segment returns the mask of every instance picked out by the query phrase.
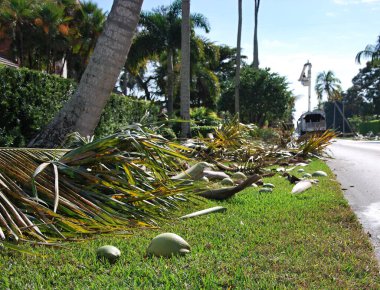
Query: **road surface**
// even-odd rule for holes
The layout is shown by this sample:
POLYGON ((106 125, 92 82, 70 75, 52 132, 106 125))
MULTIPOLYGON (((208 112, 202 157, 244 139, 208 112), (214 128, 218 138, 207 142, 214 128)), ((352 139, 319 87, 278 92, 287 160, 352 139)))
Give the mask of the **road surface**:
POLYGON ((350 205, 360 220, 366 233, 368 232, 375 249, 376 258, 380 261, 380 142, 376 141, 362 141, 338 140, 328 147, 333 158, 327 161, 327 163, 337 176, 338 181, 340 182, 350 205))

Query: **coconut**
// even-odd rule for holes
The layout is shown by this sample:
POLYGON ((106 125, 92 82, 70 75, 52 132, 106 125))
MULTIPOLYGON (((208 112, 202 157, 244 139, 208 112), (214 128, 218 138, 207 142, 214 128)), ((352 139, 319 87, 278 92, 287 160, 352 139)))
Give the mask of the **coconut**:
POLYGON ((107 260, 111 263, 115 263, 119 257, 120 257, 121 253, 119 249, 113 246, 109 245, 105 245, 97 249, 97 256, 99 259, 103 259, 107 260))
POLYGON ((247 178, 247 177, 244 173, 240 172, 235 172, 231 177, 232 179, 241 180, 246 180, 247 178))
POLYGON ((190 245, 181 237, 173 233, 163 233, 153 238, 150 244, 147 249, 147 255, 152 256, 152 255, 160 257, 170 257, 174 255, 184 255, 190 252, 190 245))
POLYGON ((204 176, 200 179, 205 182, 209 182, 209 179, 205 176, 204 176))
POLYGON ((229 178, 229 176, 225 173, 221 171, 204 170, 203 172, 203 176, 205 176, 210 180, 214 180, 218 179, 221 180, 225 178, 229 178))
POLYGON ((312 176, 316 177, 317 176, 321 176, 325 177, 328 176, 326 172, 322 171, 315 171, 317 172, 313 172, 312 175, 312 176))
POLYGON ((262 186, 265 188, 273 188, 276 186, 274 184, 270 183, 264 183, 262 186))
POLYGON ((263 187, 265 188, 261 188, 259 191, 259 193, 270 193, 274 190, 273 189, 268 187, 263 187))
POLYGON ((221 182, 222 185, 226 186, 230 186, 234 185, 234 181, 230 178, 224 178, 221 182))
POLYGON ((312 183, 311 182, 307 180, 303 180, 303 181, 298 182, 293 188, 291 193, 295 194, 300 193, 312 187, 312 183))
POLYGON ((309 173, 306 173, 302 175, 304 176, 302 177, 306 178, 310 178, 313 176, 309 173))
POLYGON ((298 169, 298 172, 302 173, 306 171, 305 170, 301 168, 302 169, 298 169))

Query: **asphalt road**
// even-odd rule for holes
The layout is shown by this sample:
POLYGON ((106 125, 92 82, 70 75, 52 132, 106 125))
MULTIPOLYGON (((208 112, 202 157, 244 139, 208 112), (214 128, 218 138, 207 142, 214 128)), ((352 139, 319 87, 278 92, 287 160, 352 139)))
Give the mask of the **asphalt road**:
POLYGON ((338 140, 328 147, 328 148, 333 159, 328 160, 328 164, 337 176, 338 181, 340 182, 350 205, 360 220, 366 233, 369 233, 372 242, 375 248, 376 257, 380 262, 380 142, 376 141, 362 141, 338 140))

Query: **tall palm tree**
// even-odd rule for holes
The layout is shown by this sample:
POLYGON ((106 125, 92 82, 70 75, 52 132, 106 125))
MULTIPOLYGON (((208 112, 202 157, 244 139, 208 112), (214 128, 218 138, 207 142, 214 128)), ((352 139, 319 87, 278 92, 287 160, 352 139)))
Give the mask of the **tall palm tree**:
POLYGON ((239 115, 240 110, 239 109, 239 100, 240 80, 240 76, 241 56, 241 40, 242 20, 242 0, 238 0, 238 23, 237 44, 237 48, 236 65, 235 86, 235 114, 239 115))
POLYGON ((328 72, 323 71, 317 75, 315 89, 319 103, 318 106, 320 108, 323 96, 326 95, 328 100, 329 101, 334 103, 334 108, 333 127, 335 130, 336 112, 336 101, 340 100, 342 95, 342 89, 340 85, 341 82, 335 75, 330 69, 328 72))
POLYGON ((182 14, 181 53, 181 87, 180 106, 181 118, 186 121, 181 124, 181 137, 186 138, 190 137, 190 73, 190 0, 182 0, 182 14))
MULTIPOLYGON (((155 56, 159 56, 165 54, 166 62, 166 85, 167 107, 169 116, 172 116, 173 112, 174 87, 175 79, 175 74, 174 69, 177 52, 181 47, 181 21, 182 5, 181 0, 177 0, 168 6, 162 6, 150 12, 142 12, 139 26, 140 30, 137 35, 131 48, 130 55, 127 66, 131 72, 137 72, 141 62, 143 63, 155 56)), ((190 15, 191 23, 191 29, 200 28, 206 32, 209 32, 209 24, 207 20, 202 14, 195 13, 190 15)))
POLYGON ((317 76, 315 87, 315 91, 316 91, 319 102, 323 101, 322 100, 323 95, 327 95, 328 101, 335 101, 340 99, 341 95, 342 89, 340 85, 341 81, 334 75, 336 74, 330 70, 326 72, 324 71, 319 73, 317 76))
POLYGON ((89 63, 82 77, 77 90, 71 98, 60 111, 49 125, 29 144, 35 146, 54 147, 60 145, 67 134, 75 131, 84 136, 92 135, 97 124, 98 124, 101 114, 119 75, 129 51, 139 18, 143 0, 126 1, 122 0, 114 0, 114 2, 106 22, 104 30, 99 38, 89 63))
POLYGON ((255 16, 254 21, 254 37, 253 50, 254 48, 253 57, 253 66, 254 68, 258 68, 259 66, 258 47, 258 16, 260 4, 260 0, 255 0, 254 3, 255 10, 254 12, 255 16))
POLYGON ((361 60, 363 57, 371 60, 371 62, 379 61, 380 59, 380 34, 378 37, 377 43, 374 45, 367 45, 364 50, 359 52, 356 56, 356 61, 357 63, 361 63, 361 60))

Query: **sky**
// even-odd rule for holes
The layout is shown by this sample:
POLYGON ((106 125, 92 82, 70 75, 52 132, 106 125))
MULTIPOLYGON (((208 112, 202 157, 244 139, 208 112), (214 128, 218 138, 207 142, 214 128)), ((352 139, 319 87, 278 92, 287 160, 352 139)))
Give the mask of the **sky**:
MULTIPOLYGON (((355 55, 369 44, 375 44, 380 33, 380 0, 261 0, 258 22, 259 59, 261 68, 269 67, 272 71, 286 77, 289 83, 289 87, 297 97, 295 119, 308 110, 308 90, 298 80, 304 64, 309 60, 312 65, 312 87, 314 89, 316 75, 320 72, 332 70, 341 81, 343 90, 347 89, 352 85, 351 81, 363 65, 355 64, 355 55)), ((191 0, 191 12, 203 13, 210 21, 211 31, 205 36, 217 44, 225 44, 236 47, 238 13, 237 0, 191 0)), ((242 53, 248 57, 248 61, 252 63, 253 45, 254 15, 254 0, 243 0, 242 53)), ((173 0, 145 0, 142 9, 147 11, 162 5, 169 5, 173 0)), ((104 11, 110 11, 113 0, 94 0, 104 11)), ((317 105, 317 97, 312 88, 311 101, 312 109, 317 105)))

